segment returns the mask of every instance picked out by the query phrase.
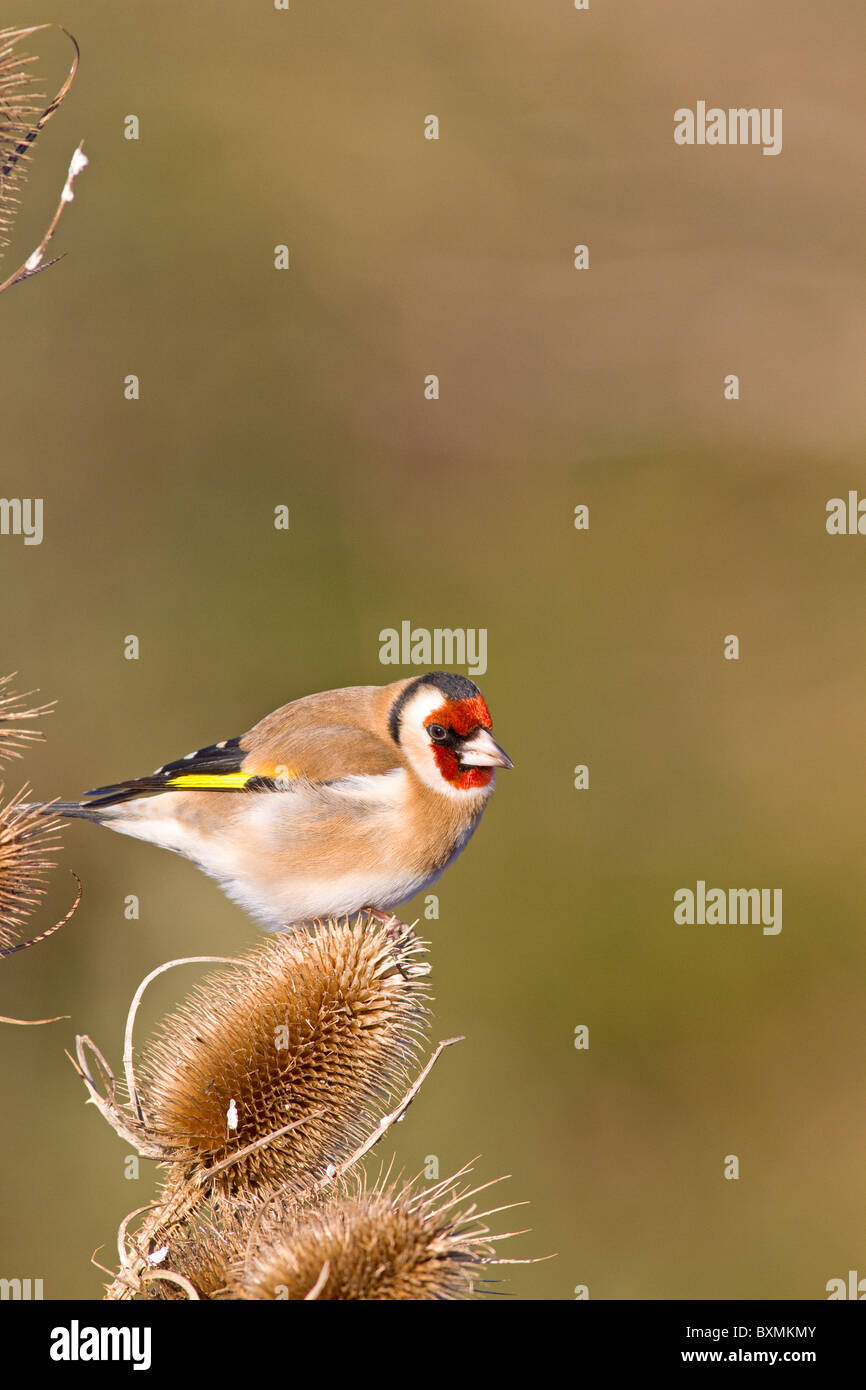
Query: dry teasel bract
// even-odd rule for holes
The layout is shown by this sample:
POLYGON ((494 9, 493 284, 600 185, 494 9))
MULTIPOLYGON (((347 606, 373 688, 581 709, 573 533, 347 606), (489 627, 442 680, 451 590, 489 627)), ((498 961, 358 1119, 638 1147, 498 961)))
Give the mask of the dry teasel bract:
POLYGON ((42 740, 44 736, 40 730, 28 726, 29 722, 52 712, 55 701, 33 706, 27 703, 36 691, 18 694, 10 687, 16 673, 0 677, 0 767, 9 758, 19 758, 30 744, 42 740))

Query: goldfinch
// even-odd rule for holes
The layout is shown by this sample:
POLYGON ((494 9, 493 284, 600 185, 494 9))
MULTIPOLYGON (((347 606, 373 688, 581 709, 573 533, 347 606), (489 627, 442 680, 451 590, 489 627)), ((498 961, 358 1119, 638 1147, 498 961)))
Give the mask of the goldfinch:
POLYGON ((273 929, 329 916, 342 916, 370 908, 381 916, 434 883, 466 846, 494 788, 495 769, 514 766, 490 733, 492 721, 481 691, 467 678, 443 672, 432 672, 384 686, 358 686, 315 694, 293 701, 265 717, 243 736, 202 748, 162 767, 150 776, 95 789, 83 801, 46 804, 46 812, 89 820, 181 854, 194 862, 255 918, 273 929))

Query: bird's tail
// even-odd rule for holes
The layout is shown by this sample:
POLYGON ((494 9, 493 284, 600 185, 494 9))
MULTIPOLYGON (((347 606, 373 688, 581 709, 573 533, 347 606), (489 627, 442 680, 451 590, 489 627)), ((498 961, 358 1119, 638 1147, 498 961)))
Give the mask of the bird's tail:
POLYGON ((89 820, 96 823, 101 822, 104 818, 103 812, 83 802, 65 801, 55 801, 42 803, 23 803, 16 807, 16 813, 27 813, 89 820))

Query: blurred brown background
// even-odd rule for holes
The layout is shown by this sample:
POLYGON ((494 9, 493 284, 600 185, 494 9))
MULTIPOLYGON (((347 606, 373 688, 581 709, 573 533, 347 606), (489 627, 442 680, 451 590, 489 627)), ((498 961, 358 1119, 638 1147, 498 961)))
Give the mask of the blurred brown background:
MULTIPOLYGON (((443 1176, 477 1154, 479 1178, 512 1173, 499 1198, 531 1202, 503 1222, 533 1228, 506 1253, 558 1258, 506 1271, 518 1297, 568 1299, 584 1283, 593 1298, 822 1298, 828 1278, 866 1269, 863 1177, 863 538, 826 535, 826 499, 866 485, 863 451, 864 189, 853 160, 863 138, 862 4, 669 3, 437 3, 196 4, 64 2, 7 8, 4 24, 59 20, 76 34, 84 55, 73 93, 40 139, 8 269, 37 242, 80 138, 90 159, 54 243, 68 258, 2 298, 2 495, 45 498, 44 544, 0 537, 0 668, 59 701, 45 744, 6 777, 9 790, 26 774, 39 797, 72 796, 244 730, 274 706, 311 691, 411 674, 378 662, 380 628, 412 624, 489 630, 489 671, 479 679, 516 770, 503 776, 476 840, 440 884, 441 920, 432 923, 436 1038, 464 1032, 381 1152, 414 1172, 436 1153, 443 1176), (708 104, 784 108, 784 152, 674 145, 673 111, 708 104), (673 891, 696 883, 784 888, 784 928, 674 926, 673 891), (721 659, 725 634, 740 636, 740 662, 721 659), (572 270, 574 244, 590 245, 591 269, 572 270), (141 376, 141 401, 123 400, 125 374, 141 376), (590 765, 590 790, 572 790, 575 764, 590 765), (291 270, 273 270, 273 247, 290 245, 291 270), (741 400, 723 400, 723 377, 740 375, 741 400), (575 504, 590 505, 590 531, 573 530, 575 504), (426 374, 440 375, 441 400, 423 400, 426 374), (271 525, 278 503, 292 509, 288 534, 271 525), (126 114, 140 116, 140 141, 122 139, 126 114), (139 635, 141 660, 123 660, 123 638, 139 635), (590 1025, 590 1051, 573 1049, 575 1025, 590 1025), (741 1180, 723 1180, 727 1153, 740 1156, 741 1180), (428 113, 441 121, 439 142, 422 138, 428 113)), ((73 1015, 48 1029, 3 1028, 0 1073, 4 1119, 0 1276, 43 1277, 46 1297, 98 1297, 103 1277, 87 1263, 94 1246, 111 1265, 117 1221, 152 1195, 152 1167, 126 1182, 123 1146, 91 1107, 62 1050, 86 1031, 120 1068, 125 1009, 141 976, 172 955, 234 953, 256 939, 256 927, 185 861, 86 825, 70 825, 62 862, 82 875, 86 894, 76 921, 53 941, 1 964, 0 1013, 73 1015), (128 893, 141 896, 141 920, 123 919, 128 893)), ((140 1015, 139 1035, 195 981, 192 966, 160 978, 140 1015)), ((68 44, 56 31, 37 42, 48 91, 68 69, 68 44)), ((73 887, 64 870, 38 923, 68 905, 73 887)))

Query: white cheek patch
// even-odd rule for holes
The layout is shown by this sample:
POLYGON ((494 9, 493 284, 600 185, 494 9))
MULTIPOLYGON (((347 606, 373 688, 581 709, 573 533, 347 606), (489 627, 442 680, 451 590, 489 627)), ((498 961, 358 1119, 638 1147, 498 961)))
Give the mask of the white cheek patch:
POLYGON ((413 697, 408 700, 404 707, 401 722, 404 727, 408 724, 413 728, 420 727, 429 716, 436 710, 447 704, 447 697, 440 691, 432 687, 419 689, 413 697))

